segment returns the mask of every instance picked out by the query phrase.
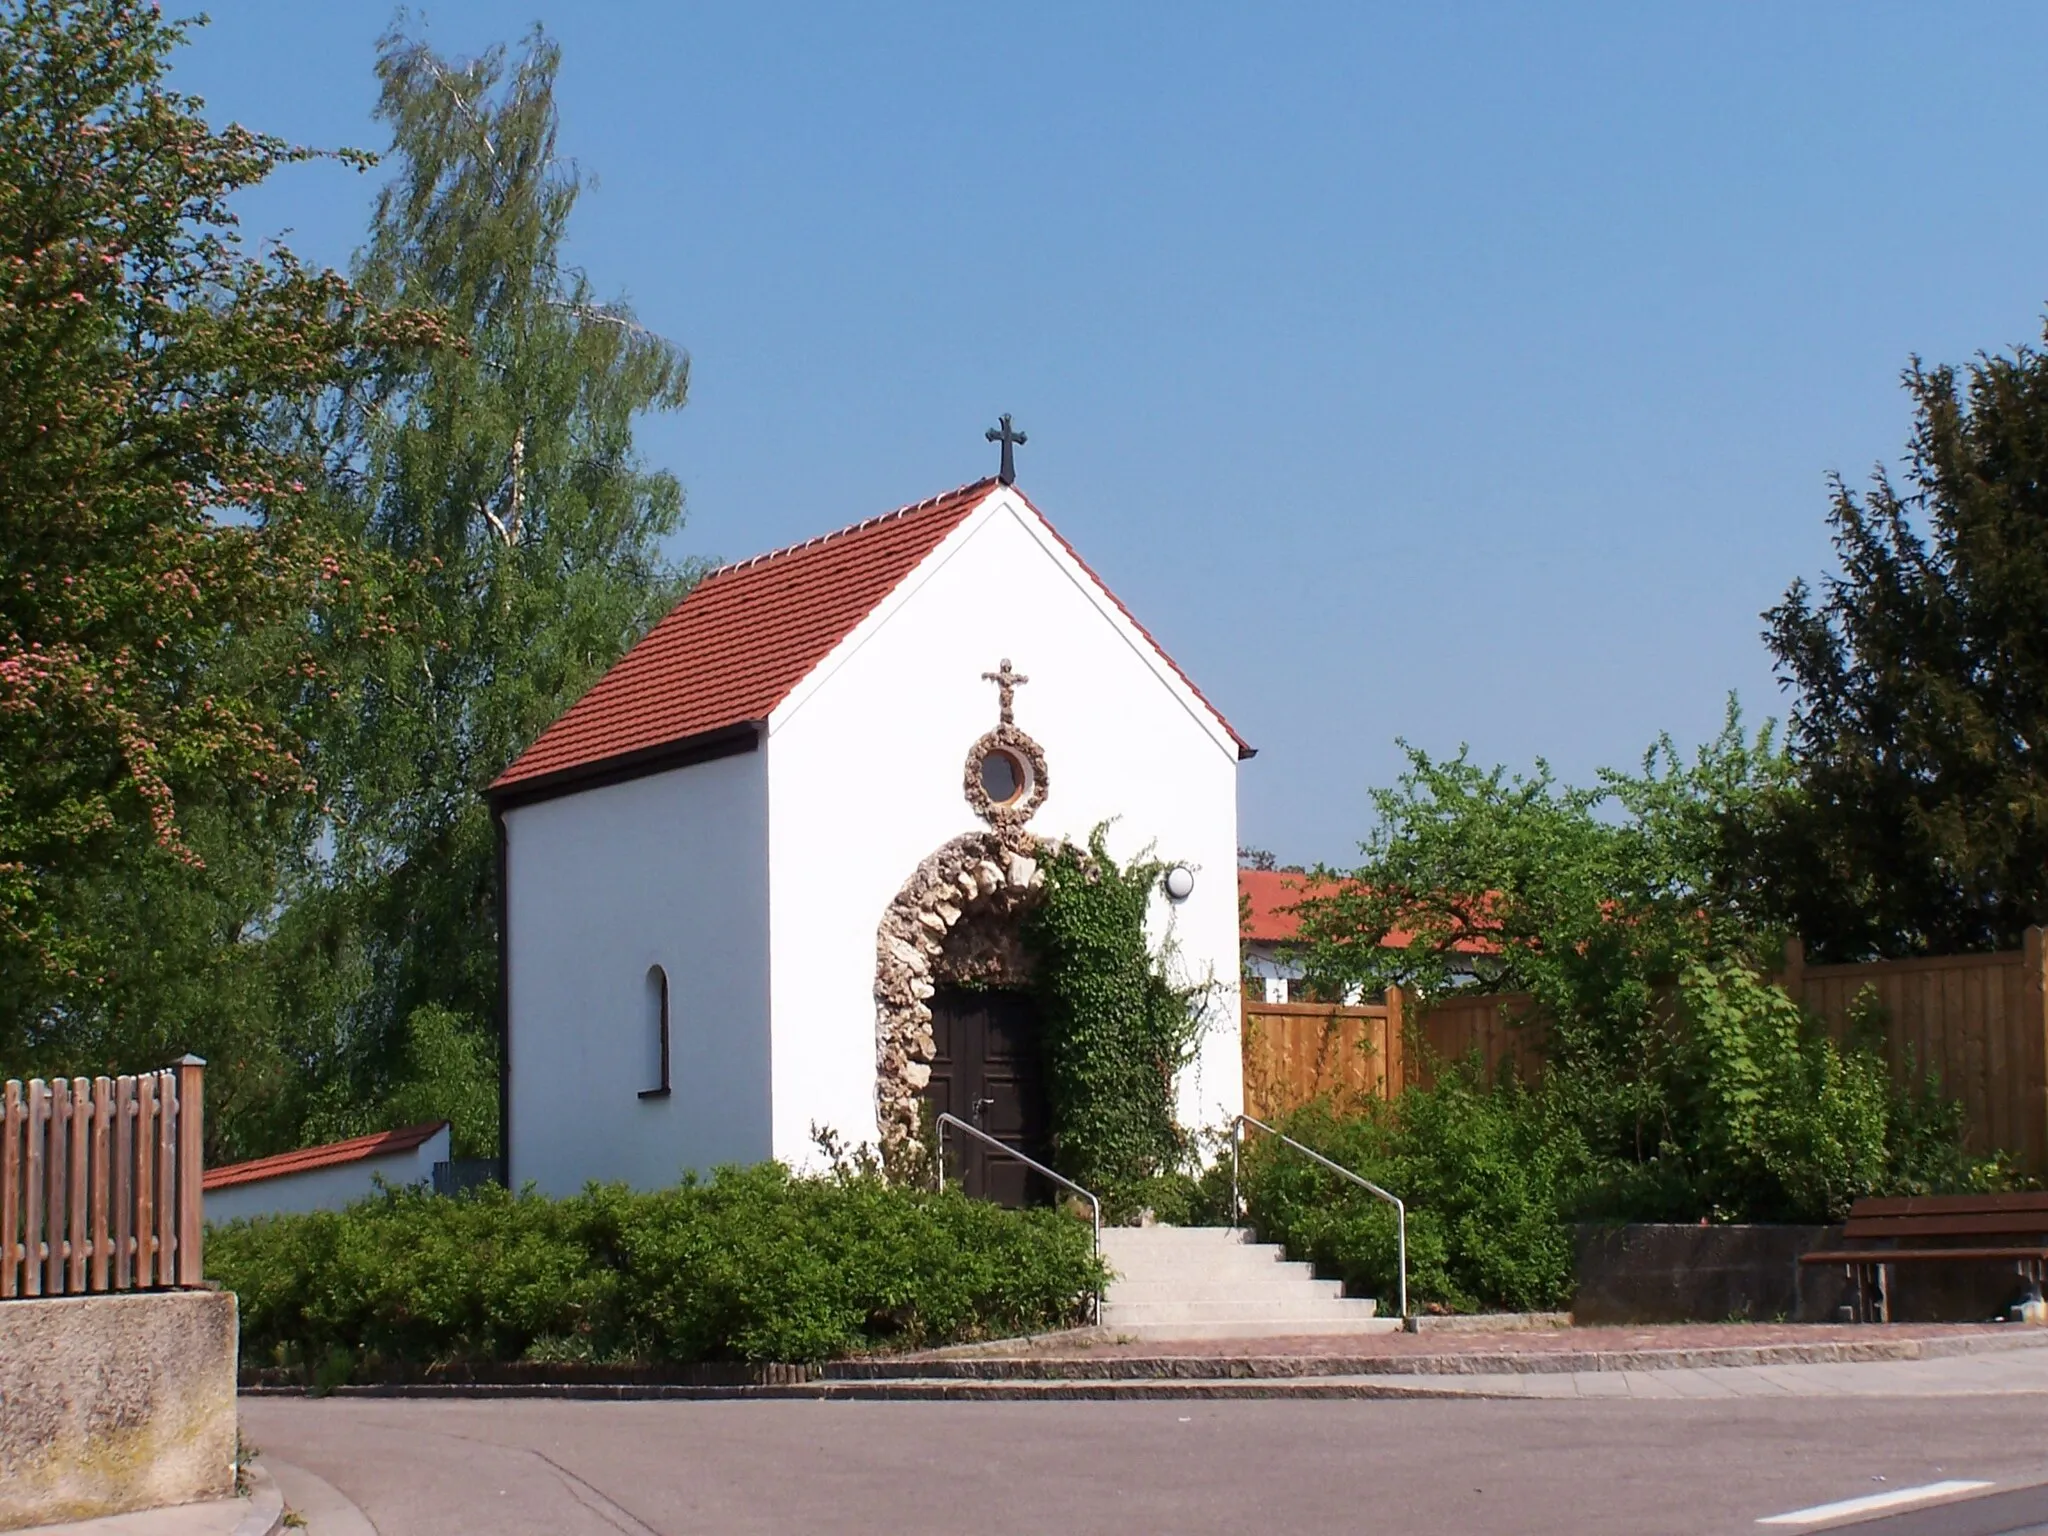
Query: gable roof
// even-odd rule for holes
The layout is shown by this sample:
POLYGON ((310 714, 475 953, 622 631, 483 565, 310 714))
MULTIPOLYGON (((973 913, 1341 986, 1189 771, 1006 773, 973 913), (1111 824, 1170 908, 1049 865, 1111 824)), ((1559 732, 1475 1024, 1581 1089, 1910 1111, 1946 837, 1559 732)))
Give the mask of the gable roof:
MULTIPOLYGON (((992 477, 796 545, 722 567, 701 581, 492 783, 490 794, 543 793, 629 760, 657 757, 682 744, 746 730, 769 715, 940 543, 1002 486, 992 477)), ((1227 731, 1243 757, 1253 752, 1055 530, 1053 536, 1227 731)), ((731 750, 747 750, 751 738, 731 750)))
POLYGON ((348 1164, 376 1157, 414 1151, 450 1125, 448 1121, 441 1120, 205 1170, 202 1180, 203 1189, 210 1190, 348 1164))

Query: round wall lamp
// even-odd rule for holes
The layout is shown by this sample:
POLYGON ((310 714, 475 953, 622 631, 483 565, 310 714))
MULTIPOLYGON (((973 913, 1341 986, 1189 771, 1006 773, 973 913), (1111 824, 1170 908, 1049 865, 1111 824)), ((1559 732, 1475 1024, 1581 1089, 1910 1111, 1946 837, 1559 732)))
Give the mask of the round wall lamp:
POLYGON ((1194 871, 1186 864, 1176 864, 1167 870, 1163 878, 1163 887, 1169 899, 1175 902, 1185 901, 1193 892, 1195 884, 1194 871))

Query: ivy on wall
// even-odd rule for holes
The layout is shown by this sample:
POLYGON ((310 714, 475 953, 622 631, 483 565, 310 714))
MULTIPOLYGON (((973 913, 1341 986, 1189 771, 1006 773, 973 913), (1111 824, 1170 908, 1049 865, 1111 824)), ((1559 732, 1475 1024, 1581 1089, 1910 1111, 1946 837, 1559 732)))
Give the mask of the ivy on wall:
POLYGON ((1043 897, 1025 919, 1023 936, 1035 959, 1033 986, 1039 1002, 1054 1166, 1081 1185, 1111 1196, 1180 1167, 1188 1141, 1174 1114, 1174 1079, 1193 1054, 1204 1024, 1196 1003, 1202 989, 1175 985, 1146 941, 1145 918, 1165 865, 1142 857, 1121 868, 1105 851, 1105 827, 1097 827, 1085 851, 1064 842, 1047 853, 1043 897))

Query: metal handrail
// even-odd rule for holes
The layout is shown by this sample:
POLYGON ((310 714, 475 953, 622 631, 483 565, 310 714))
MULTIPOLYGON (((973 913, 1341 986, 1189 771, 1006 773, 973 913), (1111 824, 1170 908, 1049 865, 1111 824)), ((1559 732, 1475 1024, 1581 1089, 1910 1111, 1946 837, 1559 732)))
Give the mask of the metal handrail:
MULTIPOLYGON (((948 1112, 941 1112, 936 1118, 936 1137, 937 1141, 936 1174, 937 1187, 943 1191, 945 1175, 945 1129, 950 1124, 995 1150, 1020 1162, 1045 1177, 1086 1199, 1091 1206, 1093 1252, 1100 1259, 1102 1226, 1100 1202, 1096 1195, 989 1134, 948 1112)), ((1094 1296, 1096 1316, 1100 1316, 1101 1294, 1094 1296)))
POLYGON ((1408 1318, 1408 1300, 1404 1203, 1386 1190, 1254 1117, 1240 1114, 1233 1121, 1231 1226, 1237 1227, 1240 1209, 1239 1168, 1243 1128, 1248 1125, 1268 1134, 1393 1206, 1396 1212, 1399 1273, 1399 1302, 1401 1318, 1405 1325, 1408 1318))

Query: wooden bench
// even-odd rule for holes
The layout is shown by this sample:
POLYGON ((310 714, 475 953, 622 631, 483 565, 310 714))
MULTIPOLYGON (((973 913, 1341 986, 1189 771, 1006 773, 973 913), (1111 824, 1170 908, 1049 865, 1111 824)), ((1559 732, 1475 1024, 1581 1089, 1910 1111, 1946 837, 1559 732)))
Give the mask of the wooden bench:
POLYGON ((1890 1269, 1897 1264, 2011 1262, 2039 1293, 2048 1263, 2048 1191, 1988 1195, 1872 1198, 1855 1201, 1843 1231, 1843 1242, 1872 1245, 1808 1252, 1800 1263, 1841 1265, 1849 1272, 1856 1320, 1890 1322, 1890 1269))

